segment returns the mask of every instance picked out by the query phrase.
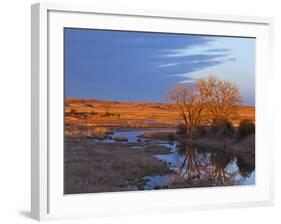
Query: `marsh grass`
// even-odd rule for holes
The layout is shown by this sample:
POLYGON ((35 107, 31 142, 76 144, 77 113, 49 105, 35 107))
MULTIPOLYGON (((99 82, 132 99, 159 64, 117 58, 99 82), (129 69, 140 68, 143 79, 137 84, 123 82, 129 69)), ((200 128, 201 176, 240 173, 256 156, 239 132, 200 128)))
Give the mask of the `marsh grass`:
POLYGON ((65 194, 97 192, 104 192, 123 191, 128 190, 128 185, 133 185, 139 189, 143 189, 146 182, 143 178, 144 176, 161 175, 171 173, 166 164, 151 156, 152 152, 148 153, 143 150, 130 150, 130 147, 121 143, 108 144, 104 143, 94 143, 90 141, 84 140, 78 144, 79 140, 74 140, 73 139, 65 141, 65 160, 64 164, 65 174, 65 194))

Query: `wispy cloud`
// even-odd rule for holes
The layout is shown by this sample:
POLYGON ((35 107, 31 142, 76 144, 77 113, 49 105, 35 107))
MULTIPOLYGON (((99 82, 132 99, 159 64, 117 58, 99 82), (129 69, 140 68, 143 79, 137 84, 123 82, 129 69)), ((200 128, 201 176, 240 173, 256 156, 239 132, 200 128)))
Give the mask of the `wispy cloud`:
POLYGON ((163 57, 171 58, 176 57, 183 57, 195 55, 201 54, 199 55, 207 55, 205 56, 211 55, 214 53, 224 53, 223 55, 225 56, 229 54, 230 53, 230 49, 224 49, 226 48, 218 49, 210 49, 210 46, 209 46, 205 44, 201 46, 195 46, 189 47, 191 46, 174 49, 166 49, 166 52, 158 56, 163 57))
POLYGON ((186 80, 186 78, 190 80, 193 79, 189 77, 190 72, 188 72, 186 73, 172 74, 169 75, 169 77, 178 77, 185 78, 186 80))
POLYGON ((178 65, 180 63, 167 63, 165 64, 161 64, 157 66, 161 68, 162 68, 174 66, 178 65))
POLYGON ((231 49, 221 48, 217 48, 213 49, 209 49, 204 51, 208 53, 212 53, 215 52, 213 53, 224 52, 229 52, 230 50, 231 49))
POLYGON ((178 82, 181 84, 196 84, 197 80, 193 79, 188 79, 184 80, 178 82))
POLYGON ((162 50, 161 55, 158 55, 159 60, 164 62, 158 67, 165 69, 167 73, 170 72, 170 77, 175 78, 184 79, 179 82, 186 83, 190 83, 195 81, 189 78, 190 75, 208 68, 220 65, 229 62, 235 61, 237 59, 232 56, 232 50, 223 44, 222 43, 220 38, 205 38, 203 43, 198 43, 191 45, 184 45, 178 46, 174 48, 167 48, 162 50))

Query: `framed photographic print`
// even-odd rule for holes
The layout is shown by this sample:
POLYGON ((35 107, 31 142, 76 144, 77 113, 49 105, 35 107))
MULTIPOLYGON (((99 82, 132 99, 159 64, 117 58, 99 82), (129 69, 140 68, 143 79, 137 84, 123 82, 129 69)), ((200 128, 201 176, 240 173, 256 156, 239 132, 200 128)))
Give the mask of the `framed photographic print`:
POLYGON ((93 7, 40 3, 32 6, 32 206, 32 217, 39 220, 63 218, 90 217, 156 212, 181 211, 192 209, 269 205, 273 202, 272 178, 272 146, 270 132, 270 103, 272 68, 272 19, 251 17, 177 12, 110 9, 98 9, 93 7))

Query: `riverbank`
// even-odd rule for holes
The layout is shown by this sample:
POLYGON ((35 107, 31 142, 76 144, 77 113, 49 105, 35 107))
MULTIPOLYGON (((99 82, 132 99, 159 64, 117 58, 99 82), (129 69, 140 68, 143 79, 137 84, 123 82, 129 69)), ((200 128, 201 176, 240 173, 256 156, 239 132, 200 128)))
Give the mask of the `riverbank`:
POLYGON ((144 179, 145 176, 166 175, 173 173, 168 167, 166 163, 155 158, 153 155, 158 154, 165 154, 170 152, 170 149, 166 147, 153 144, 135 143, 129 143, 125 144, 121 143, 110 143, 96 142, 90 139, 66 138, 65 141, 64 161, 65 179, 64 190, 66 194, 98 192, 108 192, 134 190, 143 190, 145 185, 148 180, 144 179))
MULTIPOLYGON (((239 141, 232 139, 221 139, 201 137, 194 139, 188 139, 186 135, 177 134, 178 114, 173 104, 130 102, 115 102, 98 100, 66 99, 65 109, 64 126, 65 147, 64 152, 64 185, 66 194, 101 192, 160 189, 190 187, 223 186, 234 185, 251 184, 255 183, 254 142, 254 135, 250 140, 246 139, 239 141)), ((254 118, 254 107, 240 107, 238 116, 232 122, 237 125, 241 119, 254 118)))
POLYGON ((255 154, 255 134, 253 134, 243 139, 239 140, 232 138, 209 138, 203 137, 194 139, 184 138, 180 138, 180 141, 184 143, 184 144, 188 144, 201 147, 207 147, 212 148, 218 150, 223 150, 242 153, 246 153, 255 154))
POLYGON ((240 185, 245 183, 254 184, 254 178, 253 174, 255 165, 255 160, 253 155, 249 153, 241 153, 237 154, 232 150, 223 147, 222 142, 209 139, 194 139, 192 140, 180 138, 175 132, 163 130, 141 130, 137 130, 110 132, 110 136, 103 139, 80 137, 65 137, 64 163, 65 177, 65 193, 68 194, 98 192, 108 192, 138 190, 163 189, 198 187, 240 185), (113 136, 115 135, 127 140, 125 141, 119 141, 113 136))
POLYGON ((233 137, 218 138, 212 137, 205 137, 189 138, 185 136, 187 135, 178 134, 174 131, 167 131, 163 130, 165 131, 144 132, 142 135, 138 136, 145 139, 150 139, 154 140, 156 139, 160 140, 173 141, 177 141, 184 144, 185 145, 190 145, 197 146, 203 148, 211 148, 215 150, 225 151, 229 151, 243 153, 248 153, 255 154, 255 134, 253 134, 249 136, 242 139, 237 139, 235 136, 233 137))

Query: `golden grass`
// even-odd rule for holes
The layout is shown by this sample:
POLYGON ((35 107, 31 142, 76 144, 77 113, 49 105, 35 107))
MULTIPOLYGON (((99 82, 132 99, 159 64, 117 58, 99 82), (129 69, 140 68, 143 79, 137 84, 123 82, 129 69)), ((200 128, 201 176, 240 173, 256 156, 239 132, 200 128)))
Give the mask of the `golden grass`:
MULTIPOLYGON (((82 100, 80 99, 68 99, 65 100, 65 110, 66 114, 65 119, 65 124, 83 127, 94 127, 117 128, 121 127, 124 128, 154 128, 156 129, 171 128, 180 122, 176 108, 174 104, 131 102, 114 102, 91 99, 82 100), (69 115, 71 109, 75 109, 82 116, 77 116, 69 115), (106 105, 110 103, 110 108, 107 112, 106 105)), ((255 121, 255 107, 249 106, 239 106, 238 116, 232 121, 235 126, 243 119, 249 119, 255 121)))

